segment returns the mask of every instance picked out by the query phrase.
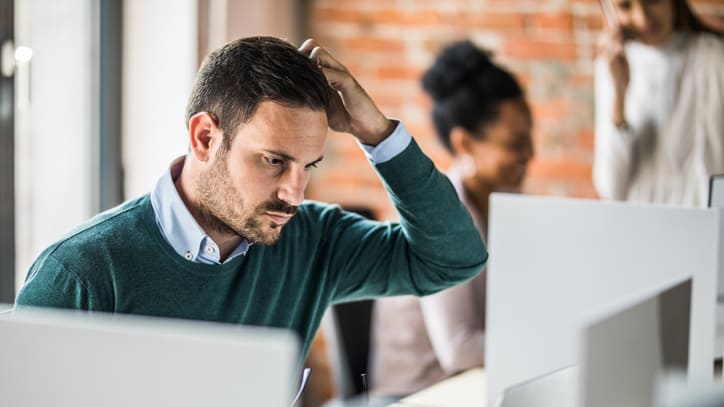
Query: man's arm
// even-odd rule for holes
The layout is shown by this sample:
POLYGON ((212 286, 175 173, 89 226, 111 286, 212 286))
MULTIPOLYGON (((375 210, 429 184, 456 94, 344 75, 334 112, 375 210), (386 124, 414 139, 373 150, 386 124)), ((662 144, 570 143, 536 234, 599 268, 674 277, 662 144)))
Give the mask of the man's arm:
POLYGON ((91 310, 95 308, 92 296, 86 286, 76 274, 70 271, 48 251, 39 256, 30 269, 25 283, 18 294, 15 304, 19 306, 35 306, 91 310))
MULTIPOLYGON (((344 300, 382 295, 410 294, 425 295, 472 278, 481 270, 487 260, 487 252, 478 232, 448 179, 436 169, 432 162, 412 139, 401 152, 380 163, 375 163, 375 167, 400 215, 400 224, 382 224, 365 222, 356 217, 343 214, 335 215, 329 233, 331 261, 330 266, 340 277, 336 299, 344 300)), ((332 130, 351 133, 364 145, 377 146, 392 134, 400 132, 407 133, 403 125, 386 118, 346 68, 312 40, 307 40, 300 50, 318 63, 323 70, 333 91, 333 102, 328 115, 332 130)))

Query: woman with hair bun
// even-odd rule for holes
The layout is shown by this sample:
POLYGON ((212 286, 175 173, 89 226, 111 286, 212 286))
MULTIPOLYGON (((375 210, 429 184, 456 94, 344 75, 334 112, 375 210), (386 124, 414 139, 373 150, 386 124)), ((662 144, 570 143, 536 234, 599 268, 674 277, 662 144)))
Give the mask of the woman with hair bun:
MULTIPOLYGON (((421 80, 423 87, 433 100, 432 118, 440 141, 452 155, 453 161, 448 176, 483 236, 488 222, 488 200, 491 193, 497 191, 518 191, 524 179, 528 163, 533 155, 531 113, 522 88, 511 74, 493 62, 490 55, 468 41, 453 44, 443 50, 421 80)), ((467 283, 427 297, 394 297, 376 300, 373 316, 371 375, 372 392, 377 395, 401 397, 417 391, 461 371, 484 365, 485 271, 467 283)))

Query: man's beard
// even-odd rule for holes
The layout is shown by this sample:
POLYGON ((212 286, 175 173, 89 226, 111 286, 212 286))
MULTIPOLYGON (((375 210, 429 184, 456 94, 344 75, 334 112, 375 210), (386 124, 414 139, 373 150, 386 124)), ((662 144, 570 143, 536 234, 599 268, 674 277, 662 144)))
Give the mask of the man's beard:
POLYGON ((297 206, 291 206, 277 199, 272 199, 262 203, 253 209, 246 208, 244 201, 237 189, 232 185, 226 164, 226 156, 225 152, 219 152, 220 156, 214 165, 196 181, 196 185, 199 201, 200 216, 205 227, 224 234, 234 234, 246 239, 251 242, 269 245, 275 243, 280 238, 282 226, 268 220, 265 213, 269 211, 278 212, 294 215, 297 210, 297 206), (264 222, 268 222, 265 232, 264 222))

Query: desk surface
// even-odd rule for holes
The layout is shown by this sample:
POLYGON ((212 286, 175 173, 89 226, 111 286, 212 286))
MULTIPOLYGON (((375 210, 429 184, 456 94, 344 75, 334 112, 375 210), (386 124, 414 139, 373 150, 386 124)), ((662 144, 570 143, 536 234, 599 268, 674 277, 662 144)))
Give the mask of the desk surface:
POLYGON ((477 368, 466 371, 411 395, 388 407, 477 407, 484 406, 486 402, 486 391, 487 383, 485 370, 482 368, 477 368))

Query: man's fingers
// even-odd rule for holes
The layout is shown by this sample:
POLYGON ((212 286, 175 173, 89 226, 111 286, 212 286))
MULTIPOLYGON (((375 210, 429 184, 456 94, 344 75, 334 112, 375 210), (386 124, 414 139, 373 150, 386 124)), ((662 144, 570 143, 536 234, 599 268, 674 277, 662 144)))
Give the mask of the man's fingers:
POLYGON ((354 84, 352 77, 348 73, 327 67, 321 66, 321 68, 329 84, 333 89, 337 91, 341 91, 345 89, 349 89, 348 86, 354 84))
POLYGON ((315 46, 310 54, 310 58, 315 61, 316 61, 319 66, 333 69, 345 72, 347 71, 346 67, 333 57, 327 50, 319 46, 315 46))
POLYGON ((318 44, 316 40, 312 39, 308 39, 299 47, 298 51, 316 62, 319 66, 326 67, 342 71, 346 71, 346 67, 337 60, 325 49, 318 44))
POLYGON ((319 46, 315 40, 313 39, 308 39, 303 42, 303 44, 299 47, 298 51, 304 55, 308 56, 309 57, 314 48, 318 47, 319 46))

